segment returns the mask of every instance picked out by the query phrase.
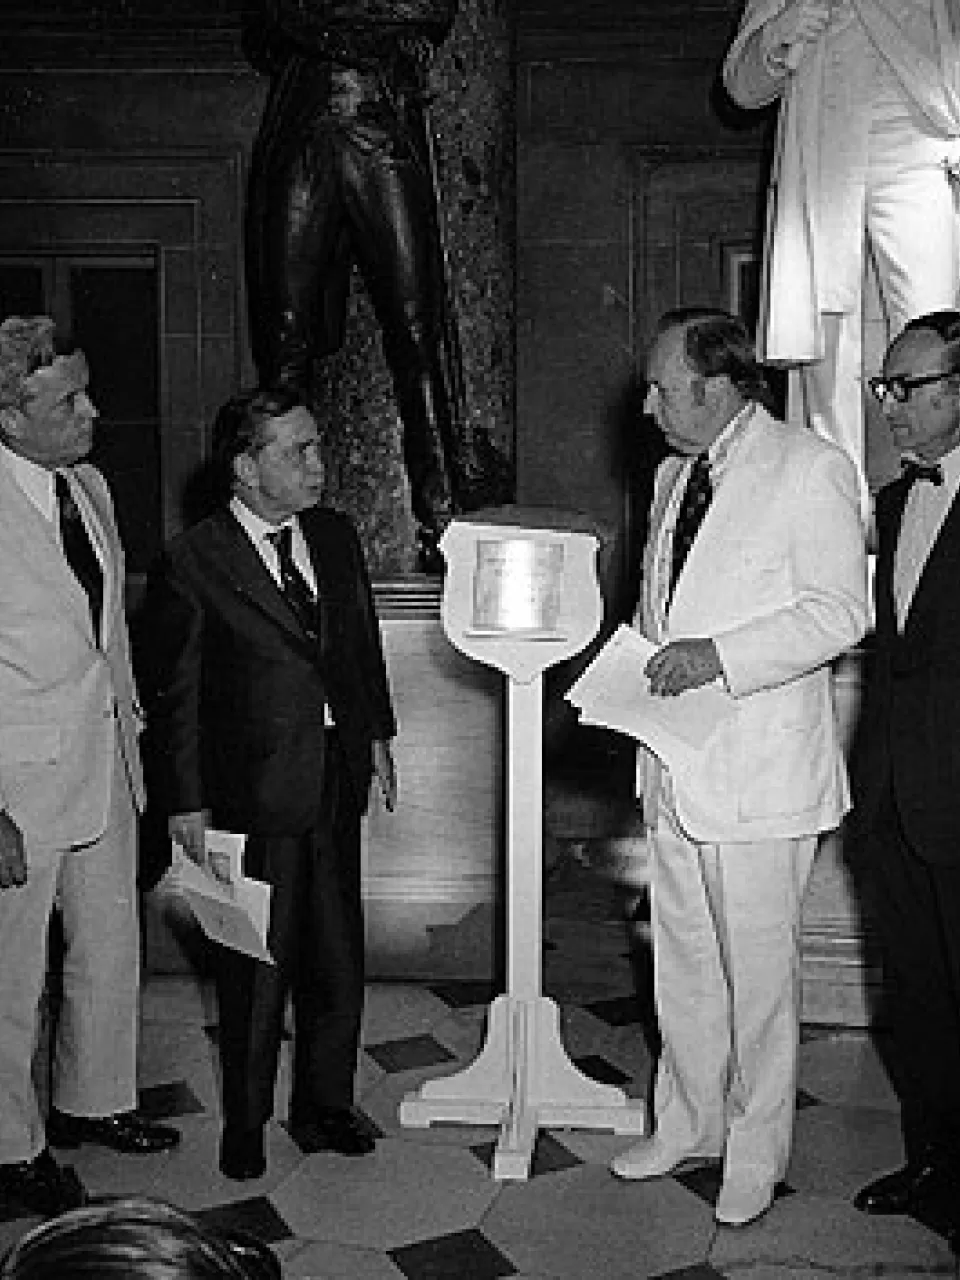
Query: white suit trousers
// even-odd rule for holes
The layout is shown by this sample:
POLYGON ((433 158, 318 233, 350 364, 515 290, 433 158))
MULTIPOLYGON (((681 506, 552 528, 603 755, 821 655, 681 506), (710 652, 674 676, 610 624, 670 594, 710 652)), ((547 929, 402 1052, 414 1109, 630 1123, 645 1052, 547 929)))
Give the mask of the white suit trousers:
POLYGON ((850 313, 827 313, 823 316, 825 349, 823 360, 801 367, 802 411, 809 425, 826 438, 840 444, 854 460, 860 470, 867 512, 864 415, 864 378, 877 370, 863 369, 862 277, 868 249, 876 266, 890 341, 898 335, 908 320, 928 312, 957 306, 960 274, 960 241, 955 194, 943 163, 948 143, 920 132, 905 106, 878 108, 869 135, 869 152, 863 196, 864 252, 855 276, 860 288, 850 313))
POLYGON ((32 1071, 38 1024, 38 1009, 46 975, 48 926, 55 901, 62 909, 65 943, 62 1004, 53 1056, 52 1102, 64 1111, 79 1116, 107 1116, 136 1106, 136 1058, 140 944, 136 892, 136 815, 123 761, 117 751, 109 824, 99 840, 76 851, 58 852, 27 850, 28 884, 0 890, 0 1164, 33 1159, 45 1146, 44 1125, 39 1113, 32 1071))
POLYGON ((789 1157, 794 1116, 799 1032, 799 940, 801 900, 816 851, 817 837, 734 844, 697 844, 684 835, 669 807, 663 804, 651 840, 651 913, 655 993, 662 1043, 654 1090, 655 1129, 672 1149, 725 1159, 725 1168, 775 1182, 783 1177, 789 1157))

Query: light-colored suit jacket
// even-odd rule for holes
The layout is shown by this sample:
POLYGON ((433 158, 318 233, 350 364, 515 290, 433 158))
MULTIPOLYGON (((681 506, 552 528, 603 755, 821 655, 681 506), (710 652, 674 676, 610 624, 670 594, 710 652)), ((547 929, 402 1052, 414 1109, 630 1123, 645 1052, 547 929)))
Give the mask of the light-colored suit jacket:
POLYGON ((142 809, 144 793, 137 739, 139 720, 123 601, 124 558, 105 478, 92 465, 82 464, 73 470, 75 496, 105 568, 101 648, 95 643, 87 597, 63 556, 54 529, 0 461, 0 803, 23 830, 29 854, 87 843, 101 835, 107 824, 118 739, 134 801, 142 809))
MULTIPOLYGON (((691 837, 703 842, 735 842, 809 835, 835 827, 849 807, 848 780, 834 712, 829 662, 861 639, 868 625, 867 563, 857 477, 847 455, 810 431, 779 423, 758 406, 732 453, 679 578, 663 635, 658 635, 655 597, 657 568, 671 492, 682 479, 683 459, 669 457, 658 470, 645 558, 641 616, 644 631, 652 640, 710 636, 715 642, 737 712, 714 736, 699 769, 672 777, 676 814, 691 837)), ((654 803, 658 769, 647 756, 649 787, 644 788, 645 808, 654 803)))

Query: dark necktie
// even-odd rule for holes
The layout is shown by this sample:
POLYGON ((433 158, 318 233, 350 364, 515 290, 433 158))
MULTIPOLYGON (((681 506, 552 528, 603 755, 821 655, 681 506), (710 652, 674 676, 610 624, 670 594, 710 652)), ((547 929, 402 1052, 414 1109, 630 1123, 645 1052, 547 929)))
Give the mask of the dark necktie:
POLYGON ((705 453, 697 456, 691 469, 679 509, 673 537, 671 574, 668 603, 671 601, 678 578, 710 503, 712 496, 709 461, 705 453))
POLYGON ((55 489, 58 505, 62 547, 66 558, 74 574, 87 594, 95 639, 99 645, 103 595, 103 574, 80 511, 74 499, 66 476, 58 471, 55 476, 55 489))
POLYGON ((902 476, 910 485, 921 480, 927 481, 938 487, 943 484, 944 478, 942 467, 937 463, 925 463, 919 460, 911 458, 906 458, 901 461, 901 468, 902 476))
POLYGON ((292 545, 292 529, 288 524, 265 535, 275 548, 278 556, 281 584, 286 599, 306 634, 315 641, 318 636, 318 621, 316 604, 312 591, 294 561, 292 545))

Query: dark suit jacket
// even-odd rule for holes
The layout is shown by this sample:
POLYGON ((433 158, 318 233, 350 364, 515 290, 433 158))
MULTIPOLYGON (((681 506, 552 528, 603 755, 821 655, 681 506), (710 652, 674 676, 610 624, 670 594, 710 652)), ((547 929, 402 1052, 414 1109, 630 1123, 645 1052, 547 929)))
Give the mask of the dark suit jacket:
POLYGON ((863 778, 865 817, 877 808, 881 788, 889 784, 908 840, 919 856, 932 863, 960 865, 960 500, 952 503, 922 573, 901 635, 897 630, 892 589, 894 559, 908 487, 899 480, 880 491, 876 509, 878 544, 876 575, 876 615, 874 666, 868 690, 862 735, 864 747, 863 778))
POLYGON ((396 729, 372 593, 357 534, 347 517, 329 508, 312 508, 299 516, 319 586, 320 641, 310 642, 243 529, 226 508, 215 512, 172 542, 146 608, 147 655, 144 663, 155 782, 167 814, 210 808, 215 826, 250 834, 297 836, 312 827, 320 811, 327 735, 324 728, 324 705, 331 707, 359 810, 364 811, 372 773, 371 742, 391 738, 396 729))

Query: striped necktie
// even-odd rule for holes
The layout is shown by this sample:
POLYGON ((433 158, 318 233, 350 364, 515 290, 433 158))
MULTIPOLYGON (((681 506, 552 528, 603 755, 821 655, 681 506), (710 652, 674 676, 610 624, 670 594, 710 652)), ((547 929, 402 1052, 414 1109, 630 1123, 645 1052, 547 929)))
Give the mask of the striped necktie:
POLYGON ((710 465, 708 456, 704 453, 697 456, 691 469, 678 512, 673 538, 671 572, 668 605, 671 601, 679 576, 712 498, 712 487, 710 475, 710 465))
POLYGON ((277 552, 282 589, 288 603, 306 634, 314 641, 318 638, 318 620, 316 603, 311 589, 294 561, 292 543, 292 529, 288 524, 270 532, 266 536, 277 552))

